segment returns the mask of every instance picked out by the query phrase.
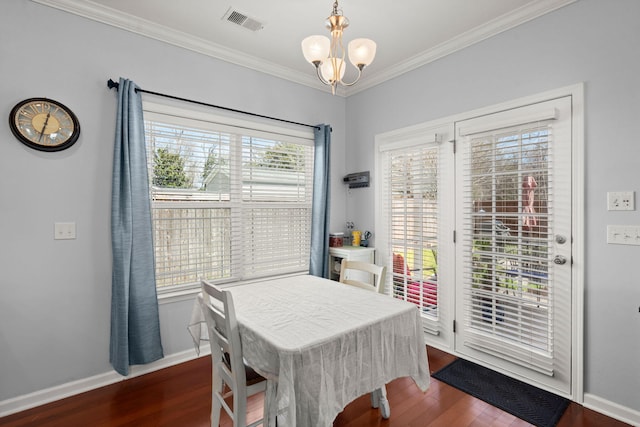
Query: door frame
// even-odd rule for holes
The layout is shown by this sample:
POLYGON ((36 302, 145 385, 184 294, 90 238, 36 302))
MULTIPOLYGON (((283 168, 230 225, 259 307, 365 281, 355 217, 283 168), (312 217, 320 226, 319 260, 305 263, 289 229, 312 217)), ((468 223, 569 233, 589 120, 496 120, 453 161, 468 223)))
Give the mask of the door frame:
MULTIPOLYGON (((572 352, 571 359, 571 391, 568 397, 581 405, 584 399, 584 284, 585 205, 584 201, 585 181, 584 166, 585 162, 584 143, 584 82, 519 98, 404 128, 376 135, 376 145, 405 137, 413 138, 434 127, 458 122, 549 100, 571 96, 571 142, 572 146, 571 169, 572 183, 571 210, 572 214, 571 239, 572 266, 571 273, 572 286, 571 341, 572 352)), ((425 334, 425 343, 459 356, 454 349, 454 334, 448 334, 447 343, 425 334)), ((450 292, 451 301, 443 301, 448 307, 455 308, 455 292, 450 292)), ((379 197, 380 182, 376 179, 376 197, 379 197)), ((376 206, 376 219, 381 218, 381 213, 376 206)), ((456 230, 442 230, 446 233, 456 230)), ((377 158, 375 166, 379 166, 377 158)))

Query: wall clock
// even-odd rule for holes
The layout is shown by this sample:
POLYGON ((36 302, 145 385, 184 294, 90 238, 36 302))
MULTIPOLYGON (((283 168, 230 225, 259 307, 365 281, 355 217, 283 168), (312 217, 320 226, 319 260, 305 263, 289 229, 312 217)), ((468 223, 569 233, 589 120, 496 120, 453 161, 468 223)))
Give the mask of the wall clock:
POLYGON ((11 111, 9 118, 10 128, 16 138, 29 147, 42 151, 59 151, 71 147, 77 140, 80 133, 80 126, 76 115, 68 108, 59 102, 45 98, 31 98, 19 102, 11 111))

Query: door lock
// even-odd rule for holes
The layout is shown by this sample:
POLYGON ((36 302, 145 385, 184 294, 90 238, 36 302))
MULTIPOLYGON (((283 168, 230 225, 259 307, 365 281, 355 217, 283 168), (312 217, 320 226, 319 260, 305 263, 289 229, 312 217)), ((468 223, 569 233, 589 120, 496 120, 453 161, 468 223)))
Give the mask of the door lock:
POLYGON ((566 241, 566 237, 561 235, 556 235, 555 239, 558 244, 564 244, 566 241))
POLYGON ((567 261, 566 257, 560 255, 556 255, 553 261, 555 264, 560 265, 564 265, 567 261))

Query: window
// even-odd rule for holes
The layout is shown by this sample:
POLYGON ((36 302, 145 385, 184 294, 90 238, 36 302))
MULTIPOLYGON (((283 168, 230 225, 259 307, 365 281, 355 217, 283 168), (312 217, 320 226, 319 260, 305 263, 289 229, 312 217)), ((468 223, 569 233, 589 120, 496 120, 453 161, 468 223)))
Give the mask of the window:
POLYGON ((154 237, 157 287, 159 291, 189 287, 204 279, 219 283, 230 282, 304 271, 308 271, 311 213, 313 156, 313 134, 217 117, 208 114, 145 103, 145 133, 154 237))
POLYGON ((553 191, 549 170, 549 152, 553 141, 550 123, 535 123, 471 136, 468 140, 468 161, 464 191, 469 218, 469 227, 465 234, 466 251, 469 262, 465 271, 466 295, 470 311, 469 326, 480 331, 493 333, 497 336, 543 352, 551 351, 552 329, 549 324, 549 282, 548 277, 550 229, 553 225, 549 222, 548 209, 549 193, 553 191), (510 310, 508 321, 505 321, 505 310, 510 310))
POLYGON ((438 207, 437 202, 438 190, 438 149, 435 145, 430 147, 420 146, 407 149, 390 151, 387 157, 388 167, 385 181, 389 184, 388 195, 390 199, 389 212, 391 231, 391 249, 393 254, 392 289, 393 296, 407 300, 422 308, 425 316, 437 317, 438 302, 437 287, 437 242, 438 207))

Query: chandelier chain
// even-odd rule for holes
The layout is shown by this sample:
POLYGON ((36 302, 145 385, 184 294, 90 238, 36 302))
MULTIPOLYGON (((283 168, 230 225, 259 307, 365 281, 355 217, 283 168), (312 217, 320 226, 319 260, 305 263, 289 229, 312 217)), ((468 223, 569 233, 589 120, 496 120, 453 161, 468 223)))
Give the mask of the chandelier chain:
POLYGON ((341 8, 339 11, 338 6, 338 1, 336 0, 333 4, 333 8, 332 15, 343 15, 343 12, 341 8))

